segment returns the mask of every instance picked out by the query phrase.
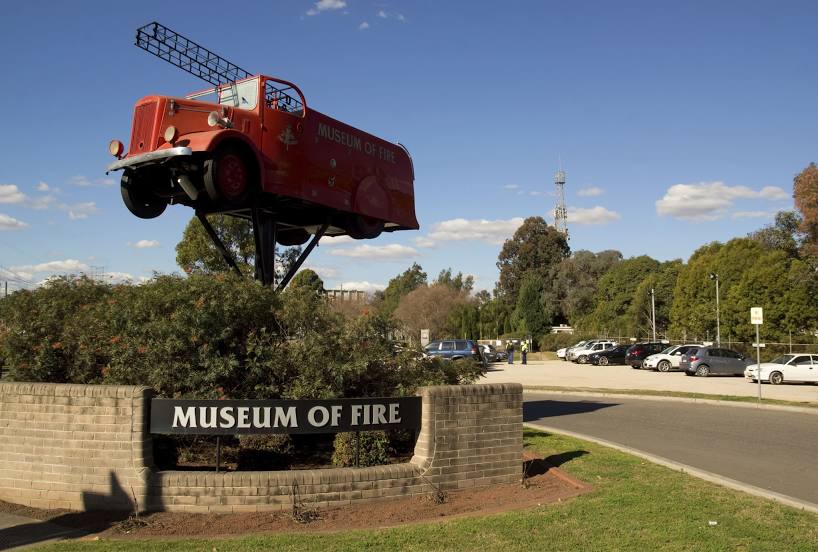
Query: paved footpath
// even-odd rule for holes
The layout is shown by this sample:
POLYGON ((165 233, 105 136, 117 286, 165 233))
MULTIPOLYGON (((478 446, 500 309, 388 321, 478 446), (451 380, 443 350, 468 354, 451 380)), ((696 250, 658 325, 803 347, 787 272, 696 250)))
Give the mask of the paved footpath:
MULTIPOLYGON (((757 397, 759 386, 740 377, 714 376, 705 378, 688 376, 680 372, 663 373, 634 369, 629 366, 618 365, 600 366, 575 364, 571 362, 557 360, 553 361, 532 361, 525 365, 516 360, 514 364, 498 363, 491 364, 489 371, 478 383, 520 383, 524 386, 551 386, 596 389, 647 390, 687 392, 709 394, 757 397)), ((818 403, 818 384, 788 384, 776 385, 762 384, 762 398, 771 398, 790 401, 818 403)))

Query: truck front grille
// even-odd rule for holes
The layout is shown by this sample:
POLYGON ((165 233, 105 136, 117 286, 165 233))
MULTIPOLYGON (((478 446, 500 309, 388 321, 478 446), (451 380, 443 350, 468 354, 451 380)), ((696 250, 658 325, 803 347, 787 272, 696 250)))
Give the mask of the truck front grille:
POLYGON ((133 155, 148 152, 154 149, 153 139, 155 135, 154 129, 157 106, 157 101, 148 103, 137 105, 135 109, 133 125, 133 133, 131 137, 129 154, 133 155))

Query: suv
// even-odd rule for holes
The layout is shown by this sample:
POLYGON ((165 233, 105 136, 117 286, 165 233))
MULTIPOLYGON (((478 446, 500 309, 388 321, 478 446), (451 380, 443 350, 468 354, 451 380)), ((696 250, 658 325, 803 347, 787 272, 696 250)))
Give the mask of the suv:
POLYGON ((455 360, 467 358, 472 359, 486 366, 485 360, 481 353, 478 345, 474 340, 452 339, 450 340, 444 340, 434 341, 428 344, 424 349, 425 353, 430 356, 436 356, 448 360, 455 360))
POLYGON ((668 345, 667 343, 657 342, 644 342, 634 344, 627 350, 626 357, 626 363, 631 365, 635 369, 643 368, 642 367, 644 359, 651 355, 662 352, 668 345))
POLYGON ((586 345, 584 348, 571 351, 571 359, 581 364, 587 363, 590 355, 594 353, 613 348, 618 344, 612 341, 597 341, 590 345, 586 345))
POLYGON ((744 356, 734 350, 710 346, 693 347, 686 353, 682 355, 679 366, 687 375, 694 375, 704 377, 711 375, 726 375, 743 376, 746 365, 744 356))

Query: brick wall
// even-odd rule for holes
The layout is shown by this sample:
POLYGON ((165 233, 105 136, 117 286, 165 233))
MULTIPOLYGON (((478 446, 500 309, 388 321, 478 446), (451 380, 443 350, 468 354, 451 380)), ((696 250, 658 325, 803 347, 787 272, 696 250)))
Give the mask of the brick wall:
POLYGON ((291 508, 295 486, 300 500, 310 506, 321 506, 470 487, 519 481, 521 476, 522 426, 522 386, 517 384, 426 387, 419 391, 423 401, 422 427, 410 463, 364 468, 254 472, 226 472, 156 471, 152 469, 150 439, 146 432, 146 401, 150 396, 147 388, 37 384, 0 384, 0 499, 38 507, 59 507, 75 509, 131 508, 131 486, 141 508, 196 512, 235 512, 291 508))
POLYGON ((146 431, 146 404, 151 392, 147 387, 70 385, 33 383, 0 383, 0 499, 33 507, 82 510, 99 509, 132 509, 134 496, 140 505, 145 504, 149 467, 152 463, 150 438, 146 431))

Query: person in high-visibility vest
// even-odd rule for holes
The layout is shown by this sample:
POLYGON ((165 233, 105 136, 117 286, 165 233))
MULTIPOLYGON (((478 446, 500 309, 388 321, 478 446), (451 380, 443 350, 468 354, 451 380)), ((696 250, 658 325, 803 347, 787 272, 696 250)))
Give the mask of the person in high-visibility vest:
POLYGON ((521 350, 522 364, 527 364, 527 355, 529 348, 528 343, 527 341, 523 341, 521 345, 521 350))

